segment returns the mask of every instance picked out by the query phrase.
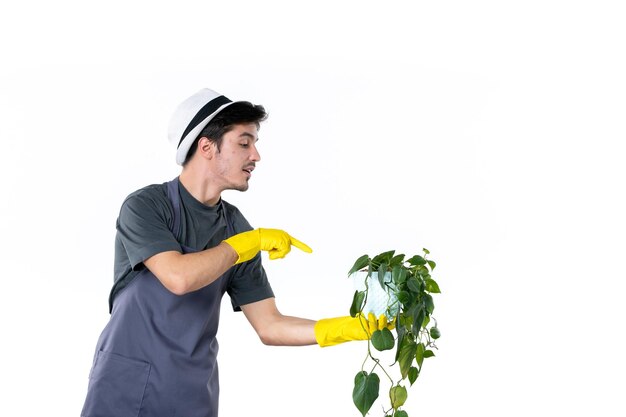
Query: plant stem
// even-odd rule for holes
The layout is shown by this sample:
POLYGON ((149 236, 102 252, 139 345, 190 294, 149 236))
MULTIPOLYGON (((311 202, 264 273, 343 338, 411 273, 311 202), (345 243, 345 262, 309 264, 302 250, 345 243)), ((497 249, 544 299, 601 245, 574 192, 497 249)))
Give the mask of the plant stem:
POLYGON ((362 369, 362 371, 364 367, 368 357, 372 360, 375 364, 371 370, 370 373, 374 371, 374 370, 377 366, 381 368, 383 371, 392 384, 393 384, 393 380, 382 365, 380 364, 380 360, 372 355, 371 348, 371 343, 369 339, 368 342, 368 352, 365 361, 363 362, 362 369))

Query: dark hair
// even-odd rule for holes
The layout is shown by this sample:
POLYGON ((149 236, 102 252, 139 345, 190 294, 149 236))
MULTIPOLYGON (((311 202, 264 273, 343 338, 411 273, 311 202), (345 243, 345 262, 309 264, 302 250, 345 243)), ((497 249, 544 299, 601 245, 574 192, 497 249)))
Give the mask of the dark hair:
POLYGON ((221 111, 207 124, 194 141, 190 148, 182 165, 185 166, 196 152, 200 138, 205 137, 216 144, 218 150, 220 152, 223 135, 231 130, 236 124, 244 124, 255 123, 258 129, 261 122, 266 120, 268 115, 262 105, 255 105, 246 101, 233 103, 221 111))

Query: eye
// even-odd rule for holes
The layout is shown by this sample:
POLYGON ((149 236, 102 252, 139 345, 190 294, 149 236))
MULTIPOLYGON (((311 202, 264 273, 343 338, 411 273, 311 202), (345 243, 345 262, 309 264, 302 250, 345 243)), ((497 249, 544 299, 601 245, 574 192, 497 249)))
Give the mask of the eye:
POLYGON ((240 143, 240 147, 241 146, 245 148, 249 147, 249 145, 246 141, 245 143, 240 143))

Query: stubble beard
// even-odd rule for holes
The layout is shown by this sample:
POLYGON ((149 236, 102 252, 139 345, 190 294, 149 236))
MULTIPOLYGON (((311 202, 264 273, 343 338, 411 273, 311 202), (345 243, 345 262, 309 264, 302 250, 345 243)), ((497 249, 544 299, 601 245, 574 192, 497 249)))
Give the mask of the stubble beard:
POLYGON ((249 184, 247 180, 245 183, 237 186, 233 187, 233 189, 238 191, 243 192, 247 191, 249 187, 249 184))

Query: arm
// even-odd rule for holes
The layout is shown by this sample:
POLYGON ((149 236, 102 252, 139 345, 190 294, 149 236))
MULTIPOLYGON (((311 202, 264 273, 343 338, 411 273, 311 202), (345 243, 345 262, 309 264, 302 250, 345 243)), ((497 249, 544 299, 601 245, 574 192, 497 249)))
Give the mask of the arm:
POLYGON ((170 292, 180 295, 199 289, 213 282, 233 265, 237 258, 237 253, 226 242, 209 249, 194 253, 182 254, 181 244, 170 229, 171 218, 169 216, 171 208, 163 189, 148 186, 128 196, 122 205, 116 225, 118 242, 126 252, 131 268, 136 270, 143 267, 148 268, 170 292))
POLYGON ((202 288, 213 282, 229 269, 237 260, 239 254, 229 245, 222 241, 218 246, 198 252, 185 254, 175 251, 168 251, 159 253, 145 260, 144 264, 159 280, 168 290, 177 295, 182 295, 202 288))
POLYGON ((169 229, 167 213, 169 208, 166 198, 153 189, 147 188, 132 194, 123 203, 117 223, 118 236, 127 253, 132 269, 142 264, 150 270, 168 290, 177 295, 182 295, 199 289, 209 285, 235 264, 252 260, 260 250, 268 251, 271 259, 284 257, 290 251, 293 244, 306 252, 311 252, 310 248, 285 232, 277 229, 259 229, 242 232, 230 237, 213 248, 194 253, 182 254, 180 244, 169 229))
POLYGON ((167 289, 177 295, 182 295, 203 288, 214 281, 235 264, 251 260, 260 250, 269 251, 270 259, 283 258, 290 250, 293 245, 307 252, 312 252, 308 246, 281 230, 275 229, 256 229, 237 234, 225 240, 215 247, 200 252, 185 254, 175 251, 165 251, 152 256, 144 261, 144 265, 156 276, 167 289))
POLYGON ((363 316, 352 317, 348 316, 325 319, 317 321, 301 318, 282 315, 277 309, 274 297, 241 306, 242 310, 264 344, 268 345, 291 346, 298 346, 318 344, 322 347, 331 346, 349 341, 369 339, 374 331, 386 328, 393 329, 394 323, 389 323, 384 315, 377 318, 371 313, 367 319, 363 316))
POLYGON ((294 346, 312 345, 317 343, 314 330, 315 321, 302 318, 287 316, 282 315, 277 309, 274 298, 269 298, 260 301, 240 306, 243 312, 263 343, 267 345, 294 346))

